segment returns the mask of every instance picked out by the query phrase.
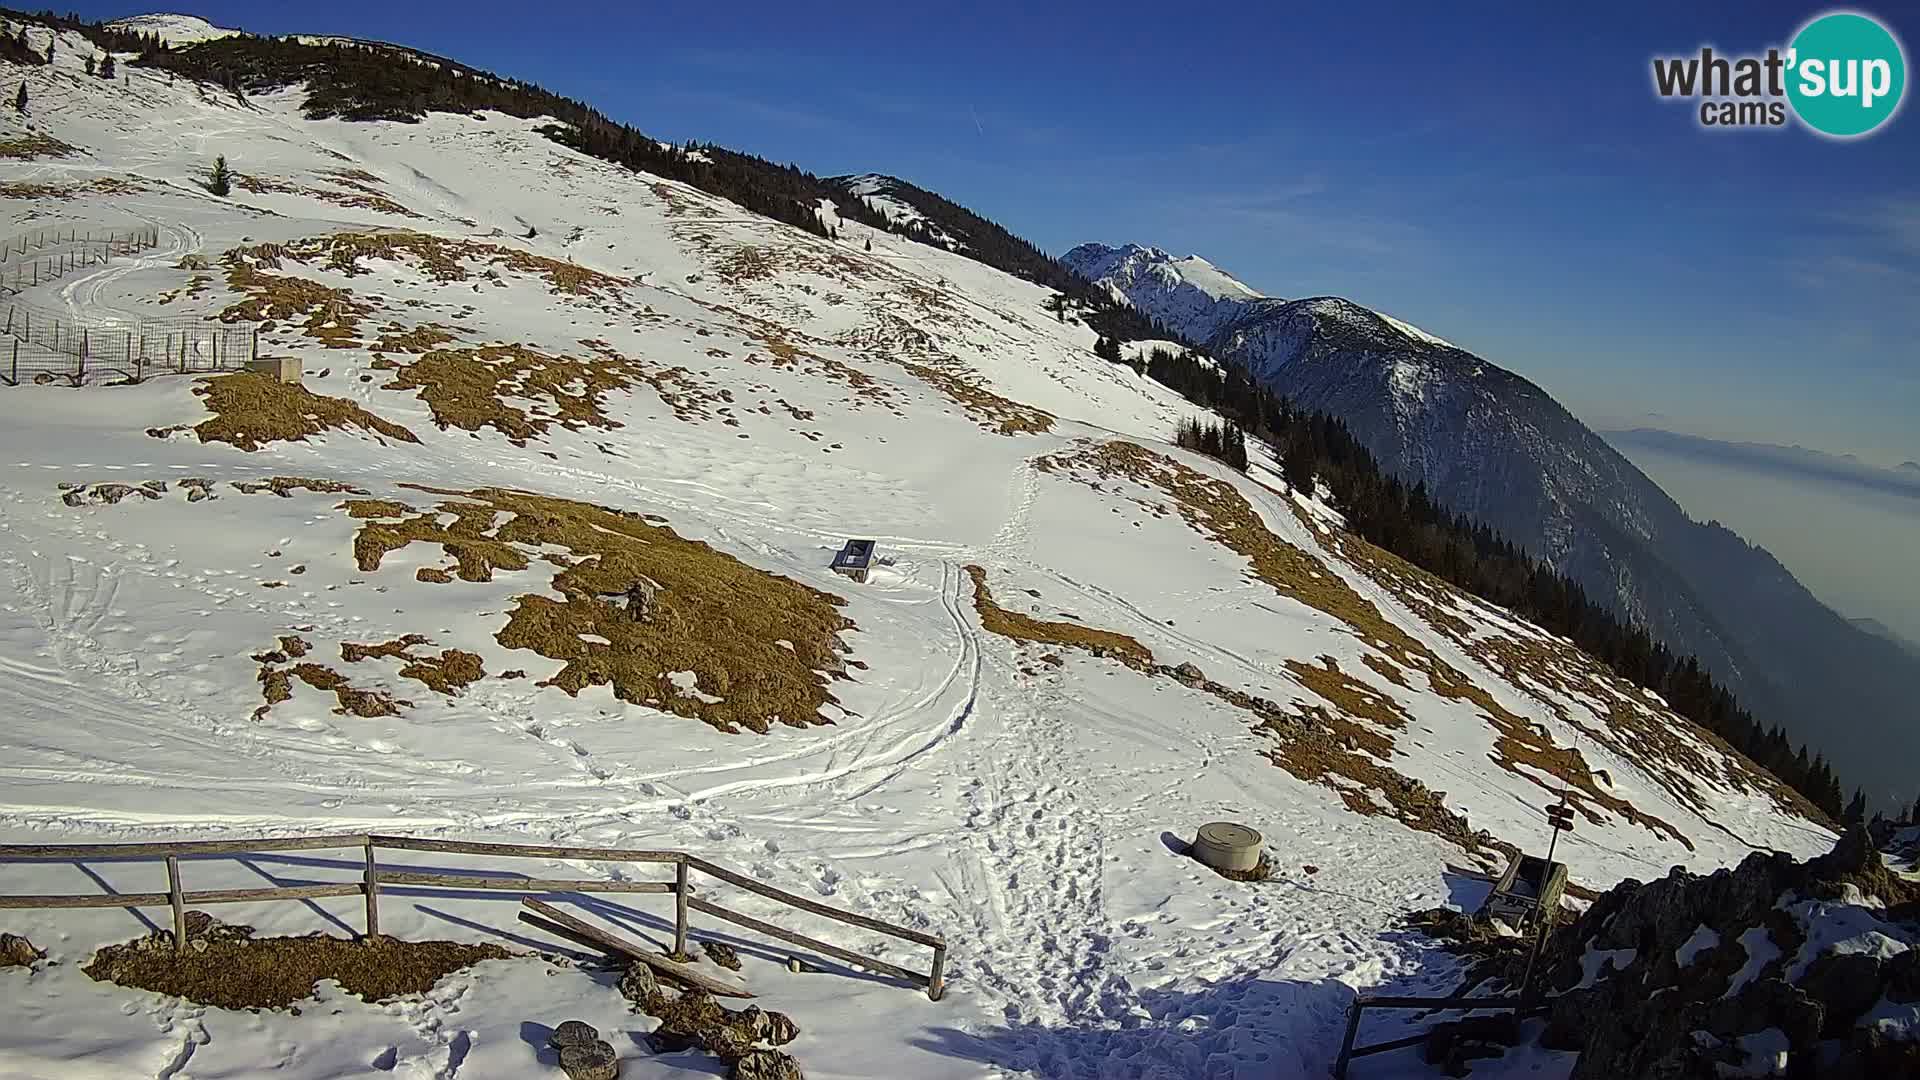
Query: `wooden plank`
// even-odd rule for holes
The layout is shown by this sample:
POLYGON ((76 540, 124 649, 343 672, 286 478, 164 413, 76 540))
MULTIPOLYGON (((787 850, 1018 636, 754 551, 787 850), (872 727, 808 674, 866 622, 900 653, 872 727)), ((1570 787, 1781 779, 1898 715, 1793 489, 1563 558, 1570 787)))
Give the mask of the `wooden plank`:
POLYGON ((679 852, 667 851, 489 843, 389 836, 376 834, 369 838, 376 847, 389 849, 442 852, 463 854, 553 858, 586 861, 642 862, 674 862, 682 857, 679 852))
POLYGON ((130 893, 126 894, 48 895, 12 895, 0 896, 0 909, 55 909, 168 906, 172 899, 165 893, 130 893))
POLYGON ((749 992, 717 980, 679 964, 664 956, 642 948, 614 934, 567 914, 544 902, 528 897, 522 900, 523 906, 547 921, 567 929, 576 940, 587 941, 602 951, 640 961, 665 977, 706 991, 716 996, 750 998, 756 996, 749 992))
POLYGON ((169 883, 169 894, 172 911, 176 953, 185 953, 187 946, 187 933, 185 921, 185 908, 179 866, 177 856, 169 855, 166 860, 169 883))
POLYGON ((184 901, 188 904, 210 904, 355 896, 361 895, 364 887, 362 882, 352 882, 259 888, 212 890, 184 893, 184 901))
POLYGON ((807 911, 853 925, 898 937, 931 947, 945 945, 943 938, 863 915, 829 906, 757 881, 690 855, 687 862, 695 869, 747 890, 807 911))
POLYGON ((929 976, 867 957, 860 953, 803 935, 791 932, 760 920, 695 897, 690 899, 690 904, 694 909, 795 945, 810 949, 860 967, 897 977, 917 986, 930 987, 931 981, 929 976))
POLYGON ((676 914, 675 923, 674 954, 677 958, 687 956, 687 946, 689 895, 689 868, 686 859, 682 858, 676 862, 676 877, 674 885, 676 914))
POLYGON ((415 885, 534 893, 587 892, 650 894, 666 894, 674 891, 675 885, 670 882, 626 882, 599 880, 518 878, 387 870, 380 871, 379 880, 382 885, 415 885))
POLYGON ((1417 1045, 1427 1042, 1432 1034, 1429 1030, 1416 1034, 1365 1046, 1353 1048, 1346 1056, 1350 1058, 1362 1057, 1417 1045))
POLYGON ((379 885, 379 876, 375 856, 375 846, 370 835, 364 843, 364 860, 363 887, 365 910, 366 938, 372 939, 380 936, 378 907, 379 885))
POLYGON ((363 834, 282 838, 258 838, 231 840, 65 845, 0 845, 0 861, 78 860, 124 858, 160 858, 170 855, 176 856, 240 854, 276 851, 361 847, 367 839, 363 834))
POLYGON ((1519 996, 1511 996, 1494 998, 1462 997, 1364 996, 1359 997, 1359 1004, 1365 1008, 1447 1009, 1451 1010, 1472 1009, 1522 1009, 1540 1004, 1539 999, 1519 996))
POLYGON ((929 1000, 940 1001, 944 994, 944 973, 947 949, 944 945, 934 947, 932 963, 927 989, 929 1000))

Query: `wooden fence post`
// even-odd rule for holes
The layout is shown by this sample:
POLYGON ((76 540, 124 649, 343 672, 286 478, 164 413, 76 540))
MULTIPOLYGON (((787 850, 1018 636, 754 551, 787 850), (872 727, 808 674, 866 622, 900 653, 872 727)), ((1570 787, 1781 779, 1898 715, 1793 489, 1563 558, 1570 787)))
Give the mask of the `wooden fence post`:
POLYGON ((373 939, 380 936, 378 917, 378 893, 379 889, 374 844, 372 839, 369 835, 364 844, 365 859, 364 886, 366 913, 367 937, 373 939))
POLYGON ((944 994, 944 970, 946 958, 946 946, 943 944, 934 946, 927 993, 930 1000, 938 1002, 944 994))
POLYGON ((169 886, 169 895, 172 912, 176 954, 185 954, 187 947, 187 937, 183 891, 178 860, 177 856, 169 854, 166 858, 169 886))
POLYGON ((674 945, 673 954, 677 961, 687 956, 687 945, 689 898, 689 870, 687 857, 683 854, 676 862, 675 901, 676 899, 674 945))
POLYGON ((18 386, 18 356, 20 344, 19 339, 14 339, 12 343, 12 385, 18 386))

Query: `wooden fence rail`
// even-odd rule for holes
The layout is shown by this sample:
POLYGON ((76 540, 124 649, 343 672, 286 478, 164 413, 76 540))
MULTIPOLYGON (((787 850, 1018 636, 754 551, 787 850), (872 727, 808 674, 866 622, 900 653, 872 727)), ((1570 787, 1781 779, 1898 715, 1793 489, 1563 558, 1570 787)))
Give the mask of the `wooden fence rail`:
POLYGON ((0 910, 126 907, 171 907, 176 950, 187 949, 185 914, 188 905, 364 896, 368 937, 379 935, 379 895, 387 887, 410 886, 514 892, 522 894, 583 893, 665 894, 675 895, 674 953, 685 955, 690 911, 695 911, 920 987, 934 1000, 942 998, 947 947, 942 937, 834 907, 766 884, 684 852, 476 842, 366 834, 175 842, 44 845, 0 845, 0 863, 113 860, 165 860, 168 891, 145 893, 45 895, 0 894, 0 910), (355 849, 364 865, 360 880, 291 886, 193 891, 182 886, 181 858, 321 849, 355 849), (694 871, 799 910, 932 948, 931 968, 924 973, 885 962, 729 909, 695 895, 694 871), (673 881, 623 881, 538 878, 426 872, 379 866, 374 852, 380 849, 507 857, 673 864, 673 881))

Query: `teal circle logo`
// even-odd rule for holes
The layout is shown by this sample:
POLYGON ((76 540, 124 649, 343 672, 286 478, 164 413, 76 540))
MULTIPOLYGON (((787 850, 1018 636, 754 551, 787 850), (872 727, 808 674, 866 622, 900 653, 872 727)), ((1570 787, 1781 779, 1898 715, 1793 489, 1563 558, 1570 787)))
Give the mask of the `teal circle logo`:
POLYGON ((1787 97, 1800 120, 1817 132, 1834 138, 1850 138, 1870 133, 1890 119, 1898 110, 1905 91, 1906 61, 1902 47, 1890 30, 1872 17, 1852 12, 1836 12, 1817 17, 1799 31, 1789 48, 1787 97))

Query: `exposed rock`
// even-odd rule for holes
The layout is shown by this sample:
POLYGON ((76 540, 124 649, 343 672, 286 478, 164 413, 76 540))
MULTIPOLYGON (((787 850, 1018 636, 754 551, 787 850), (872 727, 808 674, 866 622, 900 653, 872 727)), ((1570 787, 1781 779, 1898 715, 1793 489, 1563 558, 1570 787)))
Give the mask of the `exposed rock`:
POLYGON ((612 1046, 596 1037, 592 1042, 571 1044, 561 1047, 559 1053, 559 1064, 570 1080, 616 1080, 619 1073, 619 1064, 617 1056, 612 1046))
POLYGON ((1557 992, 1540 1043, 1548 1048, 1579 1051, 1573 1080, 1630 1076, 1705 1077, 1747 1066, 1737 1040, 1771 1028, 1785 1035, 1791 1075, 1892 1076, 1920 1057, 1920 1045, 1889 1038, 1889 1030, 1857 1024, 1882 1001, 1909 1003, 1920 996, 1920 958, 1911 948, 1891 956, 1839 950, 1819 932, 1818 919, 1845 918, 1873 926, 1873 933, 1899 946, 1920 943, 1920 926, 1914 926, 1920 887, 1886 871, 1862 829, 1843 837, 1831 853, 1801 864, 1781 854, 1755 853, 1735 868, 1700 877, 1678 869, 1647 885, 1629 881, 1598 897, 1584 915, 1549 939, 1540 961, 1547 993, 1557 992), (1771 942, 1772 958, 1735 988, 1732 977, 1749 963, 1747 947, 1759 934, 1771 942), (1597 951, 1625 952, 1631 960, 1580 989, 1597 951), (1795 959, 1809 938, 1826 944, 1792 983, 1795 959), (1690 949, 1684 965, 1678 956, 1704 927, 1715 944, 1690 949))
POLYGON ((578 1020, 569 1020, 558 1025, 549 1036, 548 1041, 550 1046, 557 1049, 575 1045, 588 1045, 600 1041, 599 1031, 588 1023, 578 1020))
POLYGON ((45 953, 38 949, 25 937, 10 933, 0 933, 0 968, 11 967, 27 967, 44 958, 45 953))
POLYGON ((618 989, 622 996, 637 1006, 644 1009, 660 994, 660 986, 652 970, 646 964, 635 962, 628 966, 619 981, 618 989))
POLYGON ((1205 682, 1205 676, 1201 669, 1191 662, 1185 662, 1175 667, 1172 672, 1174 678, 1184 684, 1190 686, 1198 686, 1205 682))
POLYGON ((734 1061, 728 1075, 730 1080, 804 1080, 804 1075, 801 1071, 796 1060, 786 1053, 775 1050, 754 1050, 734 1061))
POLYGON ((742 964, 737 952, 732 946, 716 941, 702 941, 702 948, 708 958, 714 963, 722 967, 736 972, 741 970, 742 964))
POLYGON ((799 1031, 796 1023, 784 1013, 765 1011, 756 1006, 751 1006, 740 1013, 743 1026, 752 1031, 758 1040, 778 1046, 788 1044, 798 1037, 799 1031))

